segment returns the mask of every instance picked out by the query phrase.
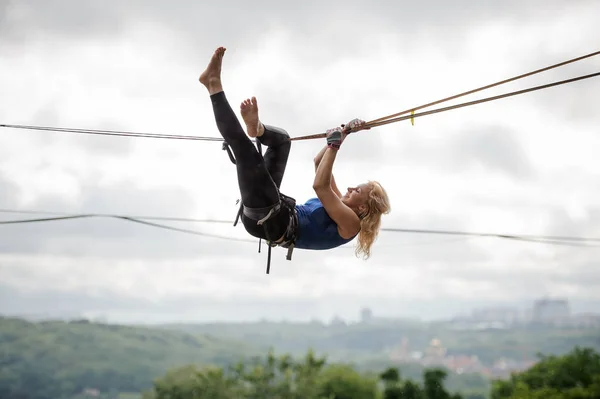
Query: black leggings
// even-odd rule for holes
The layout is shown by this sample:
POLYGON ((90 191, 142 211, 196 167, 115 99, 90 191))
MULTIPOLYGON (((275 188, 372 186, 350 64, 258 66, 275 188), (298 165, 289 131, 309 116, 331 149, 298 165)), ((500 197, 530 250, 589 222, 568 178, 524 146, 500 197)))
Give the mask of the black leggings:
MULTIPOLYGON (((210 96, 218 129, 235 156, 237 172, 242 204, 246 207, 256 210, 258 214, 264 213, 262 217, 266 216, 271 208, 280 202, 279 190, 285 170, 291 146, 288 133, 282 129, 266 125, 263 135, 257 138, 260 143, 268 147, 263 157, 246 134, 227 100, 224 92, 220 92, 210 96)), ((289 210, 282 206, 280 211, 262 225, 257 225, 257 219, 252 219, 243 214, 241 219, 248 233, 255 237, 277 241, 285 232, 289 222, 289 210)))

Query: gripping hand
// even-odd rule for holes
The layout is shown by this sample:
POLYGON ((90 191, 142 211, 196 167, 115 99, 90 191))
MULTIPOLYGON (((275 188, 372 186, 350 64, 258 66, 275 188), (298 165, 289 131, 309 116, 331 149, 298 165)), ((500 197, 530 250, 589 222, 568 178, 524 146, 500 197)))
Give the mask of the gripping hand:
POLYGON ((348 122, 347 124, 343 125, 343 130, 345 134, 349 134, 356 131, 365 129, 366 130, 371 129, 369 128, 362 128, 362 127, 366 122, 363 120, 356 118, 348 122))
POLYGON ((326 132, 327 147, 337 150, 339 149, 345 137, 345 134, 340 126, 335 128, 329 129, 326 132))

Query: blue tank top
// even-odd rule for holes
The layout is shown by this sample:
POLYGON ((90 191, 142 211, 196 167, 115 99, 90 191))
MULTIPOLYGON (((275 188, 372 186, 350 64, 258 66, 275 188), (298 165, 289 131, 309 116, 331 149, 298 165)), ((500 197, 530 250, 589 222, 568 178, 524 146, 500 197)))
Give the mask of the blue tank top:
POLYGON ((318 198, 312 198, 305 203, 300 205, 296 205, 298 220, 298 231, 294 247, 304 249, 323 250, 337 247, 353 240, 355 236, 349 239, 345 239, 340 236, 338 232, 338 226, 328 214, 318 198))

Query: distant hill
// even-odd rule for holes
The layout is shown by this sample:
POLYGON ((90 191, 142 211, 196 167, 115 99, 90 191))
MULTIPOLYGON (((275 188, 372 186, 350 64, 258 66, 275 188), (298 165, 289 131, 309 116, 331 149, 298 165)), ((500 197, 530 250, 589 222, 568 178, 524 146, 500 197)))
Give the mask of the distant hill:
POLYGON ((151 387, 153 380, 171 368, 189 364, 211 364, 223 366, 239 361, 243 357, 259 353, 241 343, 205 334, 195 334, 172 330, 91 323, 85 320, 66 322, 59 321, 33 322, 12 318, 0 318, 0 398, 15 398, 58 399, 82 392, 86 389, 97 389, 103 392, 139 392, 151 387))
POLYGON ((263 348, 273 347, 278 351, 301 355, 308 348, 313 348, 317 353, 327 354, 329 358, 336 360, 345 360, 368 361, 376 359, 389 358, 390 353, 404 347, 407 352, 424 352, 433 340, 439 340, 446 351, 447 355, 459 355, 476 356, 484 363, 491 364, 503 357, 519 360, 527 359, 531 360, 536 359, 538 353, 561 355, 566 353, 576 346, 589 347, 600 351, 600 329, 588 328, 584 329, 546 326, 522 326, 510 329, 456 330, 442 323, 422 323, 407 321, 376 323, 335 324, 329 325, 318 323, 282 323, 266 322, 250 323, 171 324, 163 327, 170 329, 199 334, 212 334, 220 337, 246 342, 254 347, 263 348))
MULTIPOLYGON (((352 362, 361 370, 380 371, 389 366, 400 366, 402 376, 420 381, 424 363, 405 364, 406 356, 425 351, 434 338, 441 343, 447 355, 475 355, 488 365, 503 356, 516 359, 534 358, 536 353, 563 354, 577 345, 600 349, 600 331, 589 329, 563 329, 557 328, 469 331, 455 331, 442 325, 408 322, 365 324, 276 323, 272 322, 193 324, 153 326, 126 326, 92 322, 85 320, 32 322, 16 318, 0 318, 0 398, 23 399, 81 399, 80 392, 97 390, 114 398, 118 392, 138 393, 150 388, 154 379, 164 375, 168 370, 189 364, 227 366, 255 356, 263 357, 268 347, 276 351, 302 357, 310 347, 333 362, 352 362)), ((473 390, 488 391, 489 381, 480 375, 449 373, 448 387, 455 391, 473 390)))

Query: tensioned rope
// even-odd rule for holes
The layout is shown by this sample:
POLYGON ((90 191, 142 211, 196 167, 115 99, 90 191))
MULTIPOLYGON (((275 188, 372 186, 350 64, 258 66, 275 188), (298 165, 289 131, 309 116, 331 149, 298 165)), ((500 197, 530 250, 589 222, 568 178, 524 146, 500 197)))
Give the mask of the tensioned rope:
MULTIPOLYGON (((467 103, 459 104, 453 107, 448 107, 432 111, 428 113, 414 114, 415 111, 445 102, 497 86, 511 82, 572 63, 595 56, 600 54, 600 50, 591 53, 526 73, 519 75, 477 88, 454 95, 393 114, 373 120, 367 122, 363 128, 369 128, 399 121, 449 110, 466 106, 473 105, 510 96, 550 87, 571 82, 572 80, 559 82, 549 85, 540 86, 526 90, 515 92, 467 103), (412 113, 411 117, 399 118, 394 118, 408 113, 412 113)), ((313 135, 298 137, 292 140, 300 140, 325 137, 324 134, 313 135)), ((595 76, 596 75, 582 77, 583 79, 595 76)))
MULTIPOLYGON (((0 213, 13 213, 47 215, 60 215, 54 217, 0 221, 0 225, 33 223, 97 217, 112 218, 144 224, 154 227, 163 228, 180 232, 216 238, 229 239, 236 241, 247 242, 255 242, 244 239, 239 239, 204 233, 193 230, 177 228, 160 224, 147 222, 142 219, 187 222, 216 223, 231 223, 231 221, 220 220, 148 216, 128 216, 112 214, 102 214, 98 213, 90 214, 78 214, 78 215, 54 212, 14 210, 0 209, 0 213)), ((576 246, 595 247, 600 247, 600 238, 565 236, 537 235, 524 235, 493 233, 471 232, 448 230, 410 229, 402 228, 382 228, 381 231, 404 233, 429 234, 474 237, 482 237, 506 239, 550 244, 576 246)))
POLYGON ((578 57, 556 64, 530 72, 510 78, 488 85, 484 86, 458 94, 439 100, 432 102, 384 117, 370 121, 369 123, 375 123, 415 111, 444 102, 487 89, 507 83, 543 72, 578 61, 595 56, 600 54, 600 51, 596 51, 583 56, 578 57))
MULTIPOLYGON (((376 122, 366 122, 363 126, 351 132, 359 131, 400 121, 411 119, 464 107, 483 103, 508 97, 543 89, 594 77, 600 76, 600 72, 596 72, 596 73, 543 85, 490 97, 445 107, 410 115, 398 117, 386 120, 379 120, 376 122)), ((320 133, 311 135, 295 137, 291 139, 292 141, 313 139, 326 137, 326 133, 320 133)))
POLYGON ((5 128, 47 131, 71 133, 78 134, 87 134, 113 136, 147 138, 170 139, 187 140, 210 141, 223 141, 223 138, 213 137, 207 137, 184 135, 157 134, 153 133, 141 133, 113 130, 82 129, 76 128, 53 127, 43 126, 22 125, 12 124, 0 124, 0 127, 5 128))
MULTIPOLYGON (((367 122, 356 131, 379 126, 404 120, 412 119, 424 116, 491 101, 552 87, 598 76, 600 72, 538 86, 477 100, 415 114, 414 111, 421 109, 490 88, 562 66, 600 54, 600 50, 592 53, 539 69, 494 83, 461 93, 439 100, 367 122), (410 112, 412 115, 400 116, 410 112)), ((113 130, 80 129, 10 124, 0 124, 0 127, 7 128, 37 130, 83 134, 89 134, 132 137, 187 140, 210 141, 225 141, 221 137, 215 137, 145 133, 141 133, 113 130)), ((294 141, 313 139, 326 137, 325 133, 290 138, 294 141)))

